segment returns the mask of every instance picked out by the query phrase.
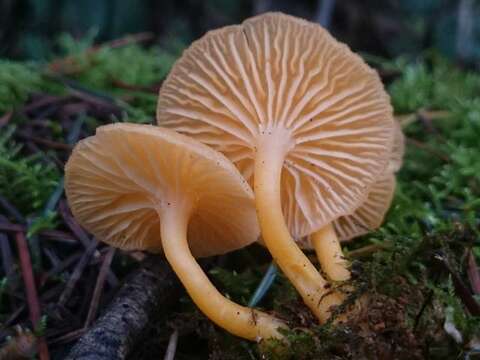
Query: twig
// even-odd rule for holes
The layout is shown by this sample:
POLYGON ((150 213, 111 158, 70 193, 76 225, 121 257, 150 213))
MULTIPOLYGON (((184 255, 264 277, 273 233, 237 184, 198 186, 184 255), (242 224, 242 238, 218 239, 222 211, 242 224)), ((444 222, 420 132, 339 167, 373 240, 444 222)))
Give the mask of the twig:
MULTIPOLYGON (((15 236, 20 260, 20 264, 26 292, 30 316, 31 321, 34 327, 39 323, 41 317, 41 313, 39 301, 32 269, 31 261, 27 241, 23 232, 18 232, 15 236)), ((39 338, 39 355, 41 360, 49 360, 49 355, 48 348, 44 338, 39 338)))
POLYGON ((2 263, 3 270, 7 279, 10 275, 13 270, 13 262, 12 251, 9 242, 8 237, 5 235, 0 233, 0 244, 2 263))
POLYGON ((26 307, 25 304, 21 304, 16 310, 14 310, 3 324, 6 327, 8 327, 12 325, 20 314, 24 311, 26 307))
POLYGON ((480 272, 476 262, 475 257, 471 249, 468 251, 467 264, 467 273, 470 281, 471 287, 474 293, 474 294, 479 295, 480 293, 480 272))
POLYGON ((317 9, 314 20, 325 28, 328 29, 330 26, 333 13, 335 5, 335 0, 318 0, 317 3, 317 9))
MULTIPOLYGON (((14 265, 12 251, 8 237, 0 232, 0 243, 1 257, 3 268, 4 273, 7 280, 7 285, 11 291, 12 287, 10 283, 11 278, 14 271, 14 265)), ((9 295, 10 305, 13 306, 14 302, 13 296, 9 295)), ((4 216, 0 215, 0 222, 8 221, 4 216)))
POLYGON ((88 314, 85 323, 84 327, 87 328, 90 326, 96 315, 100 299, 102 293, 106 278, 112 262, 115 252, 115 248, 110 247, 104 259, 100 268, 95 287, 92 297, 88 314))
POLYGON ((26 231, 26 227, 22 225, 9 223, 10 222, 3 222, 1 223, 0 224, 0 231, 11 232, 15 232, 13 233, 20 232, 24 232, 26 231))
POLYGON ((435 259, 450 273, 453 283, 455 291, 460 298, 467 309, 473 316, 480 316, 480 305, 475 299, 472 295, 470 291, 467 287, 463 282, 459 275, 452 269, 447 259, 444 255, 440 253, 435 255, 435 259))
POLYGON ((389 246, 385 244, 373 244, 371 245, 367 245, 357 249, 348 252, 348 257, 355 258, 360 258, 368 256, 375 252, 385 249, 389 246))
MULTIPOLYGON (((47 230, 39 231, 39 235, 46 238, 46 239, 65 243, 72 244, 77 244, 78 240, 68 233, 58 230, 53 230, 45 229, 47 230)), ((0 231, 16 233, 17 232, 27 232, 27 227, 19 224, 14 224, 6 221, 4 222, 0 222, 0 231)))
POLYGON ((115 79, 113 80, 112 81, 112 85, 116 86, 115 87, 127 90, 135 91, 139 91, 149 93, 158 94, 159 91, 161 87, 163 81, 160 82, 151 86, 146 86, 134 85, 126 83, 120 80, 115 79))
POLYGON ((80 337, 86 332, 86 328, 82 328, 75 330, 63 335, 53 339, 49 340, 50 345, 57 344, 67 343, 79 338, 80 337))
POLYGON ((82 244, 86 248, 88 248, 91 241, 86 233, 75 220, 71 214, 65 201, 61 201, 59 205, 59 212, 65 223, 75 236, 82 244))
POLYGON ((172 333, 169 339, 169 341, 166 352, 164 358, 164 360, 174 360, 177 347, 178 340, 179 334, 178 330, 175 329, 172 333))
POLYGON ((44 281, 45 281, 49 278, 55 275, 74 264, 77 260, 81 258, 82 254, 83 253, 79 252, 72 255, 71 255, 62 261, 58 266, 54 267, 47 272, 44 277, 44 281))
POLYGON ((415 146, 429 153, 446 162, 450 162, 450 158, 447 155, 437 151, 433 149, 427 145, 415 139, 407 137, 406 142, 415 146))
POLYGON ((69 299, 74 289, 84 270, 88 264, 90 260, 98 245, 98 242, 95 240, 90 243, 88 248, 87 248, 78 262, 67 283, 64 290, 61 295, 58 302, 60 306, 64 306, 69 299))
POLYGON ((9 111, 0 117, 0 128, 8 124, 13 115, 13 111, 9 111))
POLYGON ((168 314, 169 308, 178 301, 178 294, 179 284, 174 274, 165 261, 157 257, 150 257, 121 289, 115 299, 108 307, 104 315, 99 318, 91 329, 76 343, 65 360, 92 360, 125 359, 132 349, 142 336, 152 315, 159 312, 164 315, 168 314))
POLYGON ((18 222, 20 223, 24 223, 25 219, 22 215, 6 198, 1 195, 0 196, 0 206, 12 217, 18 222))
MULTIPOLYGON (((101 44, 93 46, 86 50, 85 54, 89 57, 104 48, 117 48, 125 46, 130 44, 148 41, 153 38, 153 34, 146 32, 130 35, 125 37, 101 44)), ((49 64, 48 67, 49 70, 58 73, 66 73, 70 74, 75 73, 77 69, 73 68, 75 64, 76 58, 73 56, 69 56, 62 59, 59 59, 49 64)))
MULTIPOLYGON (((70 212, 66 201, 61 201, 59 205, 59 211, 65 223, 69 228, 75 236, 82 244, 87 250, 91 241, 88 235, 83 229, 75 220, 70 212)), ((108 271, 107 280, 111 287, 116 287, 118 284, 118 280, 114 273, 110 270, 108 271)))
POLYGON ((21 138, 25 139, 30 140, 36 143, 47 147, 53 149, 58 150, 71 151, 72 149, 72 145, 71 145, 50 140, 39 137, 29 134, 24 131, 17 131, 16 134, 21 138))
POLYGON ((19 109, 18 112, 22 114, 25 114, 43 107, 61 103, 66 102, 71 99, 67 96, 60 97, 56 96, 44 95, 42 93, 42 95, 39 99, 35 100, 19 109))
POLYGON ((248 304, 249 307, 253 307, 257 305, 262 299, 268 291, 275 280, 276 276, 278 272, 277 268, 274 262, 272 261, 269 266, 261 281, 255 291, 250 300, 248 304))
POLYGON ((73 245, 78 244, 78 240, 75 238, 70 234, 62 231, 56 230, 45 230, 39 232, 39 235, 46 240, 47 240, 69 244, 73 245))

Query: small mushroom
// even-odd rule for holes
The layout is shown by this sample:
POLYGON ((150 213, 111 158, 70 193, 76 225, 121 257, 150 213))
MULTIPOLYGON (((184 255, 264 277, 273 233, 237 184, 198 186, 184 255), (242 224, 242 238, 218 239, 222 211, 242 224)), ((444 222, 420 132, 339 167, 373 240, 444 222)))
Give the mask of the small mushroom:
POLYGON ((74 216, 81 224, 98 238, 111 245, 126 250, 146 250, 154 252, 163 252, 193 300, 203 313, 218 325, 235 335, 251 340, 281 336, 277 330, 283 323, 270 315, 239 305, 224 297, 212 284, 194 258, 222 254, 245 246, 257 240, 259 231, 256 217, 252 190, 232 163, 222 155, 205 145, 171 130, 147 125, 115 124, 98 128, 95 135, 80 142, 75 148, 66 166, 66 193, 74 216))
POLYGON ((365 202, 356 210, 352 214, 339 217, 337 220, 314 233, 310 237, 311 244, 305 244, 304 248, 314 248, 320 263, 322 269, 330 280, 337 281, 344 281, 350 278, 349 264, 344 257, 341 247, 340 241, 346 241, 359 236, 366 234, 372 230, 378 228, 382 223, 385 215, 390 206, 393 198, 395 187, 395 177, 394 173, 400 169, 402 164, 404 152, 404 137, 400 125, 395 121, 395 134, 393 146, 386 172, 372 187, 365 202))
POLYGON ((323 323, 330 315, 330 306, 342 302, 342 297, 331 293, 326 282, 293 239, 306 236, 330 223, 340 216, 350 213, 363 203, 371 186, 385 168, 393 139, 393 117, 389 99, 377 74, 346 46, 337 41, 319 25, 279 13, 268 13, 247 20, 240 25, 229 26, 210 32, 190 46, 178 60, 161 88, 157 112, 158 123, 193 137, 222 152, 231 160, 254 187, 257 212, 264 241, 276 262, 301 295, 304 301, 323 323))

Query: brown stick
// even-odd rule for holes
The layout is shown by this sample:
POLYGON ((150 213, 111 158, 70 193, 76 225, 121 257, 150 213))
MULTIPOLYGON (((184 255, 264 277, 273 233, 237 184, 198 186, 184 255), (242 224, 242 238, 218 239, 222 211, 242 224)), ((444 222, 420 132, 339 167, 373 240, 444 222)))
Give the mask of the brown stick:
MULTIPOLYGON (((31 322, 35 328, 41 317, 41 312, 31 262, 30 255, 26 239, 24 233, 18 232, 16 235, 16 240, 20 261, 22 276, 24 281, 31 322)), ((44 338, 39 338, 38 348, 39 346, 39 355, 41 360, 49 360, 49 355, 48 348, 44 338)))
POLYGON ((99 318, 94 325, 73 347, 66 360, 92 360, 125 359, 135 345, 141 338, 153 314, 159 312, 163 316, 168 314, 169 309, 178 299, 179 284, 172 270, 164 260, 158 257, 149 257, 120 290, 115 299, 108 307, 104 315, 99 318))

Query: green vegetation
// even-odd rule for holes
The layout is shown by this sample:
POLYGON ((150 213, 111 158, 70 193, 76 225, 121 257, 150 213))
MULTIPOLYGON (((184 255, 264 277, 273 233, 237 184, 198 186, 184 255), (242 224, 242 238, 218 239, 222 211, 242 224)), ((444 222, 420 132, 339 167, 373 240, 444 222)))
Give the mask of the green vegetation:
POLYGON ((12 138, 14 127, 1 130, 0 141, 0 193, 26 215, 41 209, 49 198, 50 194, 55 188, 60 177, 60 172, 51 164, 45 164, 42 160, 42 154, 23 156, 21 153, 22 147, 14 142, 12 138))

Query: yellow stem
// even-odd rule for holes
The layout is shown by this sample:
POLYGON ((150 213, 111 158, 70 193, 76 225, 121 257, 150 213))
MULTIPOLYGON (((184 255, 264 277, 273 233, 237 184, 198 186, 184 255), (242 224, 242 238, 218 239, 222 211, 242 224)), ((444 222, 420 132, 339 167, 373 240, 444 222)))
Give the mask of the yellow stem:
POLYGON ((345 281, 349 279, 351 275, 348 269, 349 265, 348 261, 344 258, 340 243, 334 229, 331 223, 311 235, 311 241, 314 247, 322 269, 330 280, 337 281, 345 281))
POLYGON ((163 248, 166 258, 179 278, 194 302, 205 315, 220 327, 237 336, 250 340, 259 340, 273 337, 278 338, 282 337, 277 328, 286 327, 284 323, 272 316, 256 310, 236 304, 222 295, 212 284, 190 252, 187 240, 187 229, 189 213, 188 206, 183 206, 172 201, 168 207, 159 210, 161 217, 161 235, 163 248))
POLYGON ((330 309, 332 305, 339 305, 343 299, 342 295, 330 292, 328 284, 298 246, 292 238, 287 227, 282 211, 281 202, 281 175, 286 149, 285 143, 276 136, 266 136, 258 144, 257 153, 255 158, 254 185, 257 212, 264 242, 278 265, 289 279, 300 294, 306 304, 323 324, 331 315, 330 309))

